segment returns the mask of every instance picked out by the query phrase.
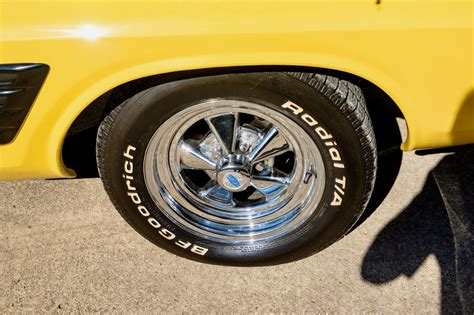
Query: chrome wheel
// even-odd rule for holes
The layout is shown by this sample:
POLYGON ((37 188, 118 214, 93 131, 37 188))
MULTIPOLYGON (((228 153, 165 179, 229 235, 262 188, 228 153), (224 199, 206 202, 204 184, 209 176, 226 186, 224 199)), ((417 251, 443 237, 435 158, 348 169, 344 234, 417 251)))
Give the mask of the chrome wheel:
POLYGON ((314 141, 300 126, 278 111, 259 104, 236 100, 216 99, 188 107, 171 117, 157 129, 148 144, 144 161, 144 173, 146 186, 155 203, 170 219, 190 233, 211 240, 229 243, 248 244, 278 238, 298 228, 314 214, 321 199, 325 185, 325 172, 322 157, 314 141))

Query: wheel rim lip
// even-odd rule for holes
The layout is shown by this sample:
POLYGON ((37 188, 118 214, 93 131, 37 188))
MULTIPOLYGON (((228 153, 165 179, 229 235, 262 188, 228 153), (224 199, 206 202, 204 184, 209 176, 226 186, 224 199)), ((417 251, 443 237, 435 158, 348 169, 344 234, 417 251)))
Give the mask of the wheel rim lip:
POLYGON ((149 193, 155 203, 168 218, 190 233, 215 241, 247 244, 278 237, 289 233, 303 224, 314 212, 321 200, 325 185, 325 169, 321 154, 316 144, 305 130, 280 112, 258 103, 231 99, 211 99, 190 106, 172 116, 157 129, 151 138, 146 149, 143 167, 145 182, 149 193), (180 138, 188 128, 198 121, 207 117, 229 114, 234 111, 254 115, 279 126, 279 131, 293 139, 295 154, 301 165, 297 165, 288 188, 280 194, 271 198, 279 200, 277 208, 271 204, 263 204, 259 207, 242 208, 238 214, 231 210, 216 209, 209 205, 192 198, 192 192, 187 189, 185 183, 176 179, 181 177, 173 163, 176 159, 177 146, 180 138), (309 163, 315 165, 317 169, 317 179, 313 179, 310 188, 305 190, 299 189, 303 185, 304 175, 309 163), (176 116, 181 116, 184 122, 177 126, 176 116), (157 163, 157 158, 164 158, 161 163, 157 163), (262 108, 270 114, 261 113, 262 108), (301 151, 302 144, 306 152, 301 151), (244 221, 250 216, 250 222, 244 221), (166 154, 159 153, 165 149, 166 154), (297 140, 296 135, 302 138, 297 140), (187 120, 188 116, 194 117, 187 120), (285 128, 284 124, 290 125, 285 128))

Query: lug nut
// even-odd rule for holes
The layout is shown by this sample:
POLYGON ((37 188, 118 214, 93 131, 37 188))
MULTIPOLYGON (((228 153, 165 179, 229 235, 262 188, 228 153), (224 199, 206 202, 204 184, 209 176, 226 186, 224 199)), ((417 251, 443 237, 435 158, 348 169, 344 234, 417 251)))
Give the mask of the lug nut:
POLYGON ((264 166, 260 163, 256 165, 255 168, 256 170, 260 172, 264 170, 264 166))
POLYGON ((249 146, 247 144, 243 143, 241 143, 239 147, 239 150, 242 152, 246 152, 249 148, 249 146))

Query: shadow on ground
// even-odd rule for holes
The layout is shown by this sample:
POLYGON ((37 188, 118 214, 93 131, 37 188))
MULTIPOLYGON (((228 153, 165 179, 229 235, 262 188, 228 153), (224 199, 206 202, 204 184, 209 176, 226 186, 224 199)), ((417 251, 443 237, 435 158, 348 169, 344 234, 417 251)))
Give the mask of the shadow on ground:
POLYGON ((422 191, 404 211, 384 227, 368 250, 364 259, 361 270, 362 277, 369 282, 379 284, 387 283, 402 275, 410 277, 415 273, 429 255, 435 255, 441 270, 441 313, 455 313, 474 314, 474 178, 474 145, 459 148, 454 153, 445 157, 430 173, 422 191))

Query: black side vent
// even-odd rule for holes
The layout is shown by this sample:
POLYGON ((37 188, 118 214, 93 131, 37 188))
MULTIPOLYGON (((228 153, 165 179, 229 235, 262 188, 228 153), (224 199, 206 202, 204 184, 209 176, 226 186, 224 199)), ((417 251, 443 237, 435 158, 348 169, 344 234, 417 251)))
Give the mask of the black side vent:
POLYGON ((49 71, 49 66, 44 64, 35 64, 0 64, 0 144, 5 144, 11 142, 17 133, 25 118, 38 93, 49 71))

